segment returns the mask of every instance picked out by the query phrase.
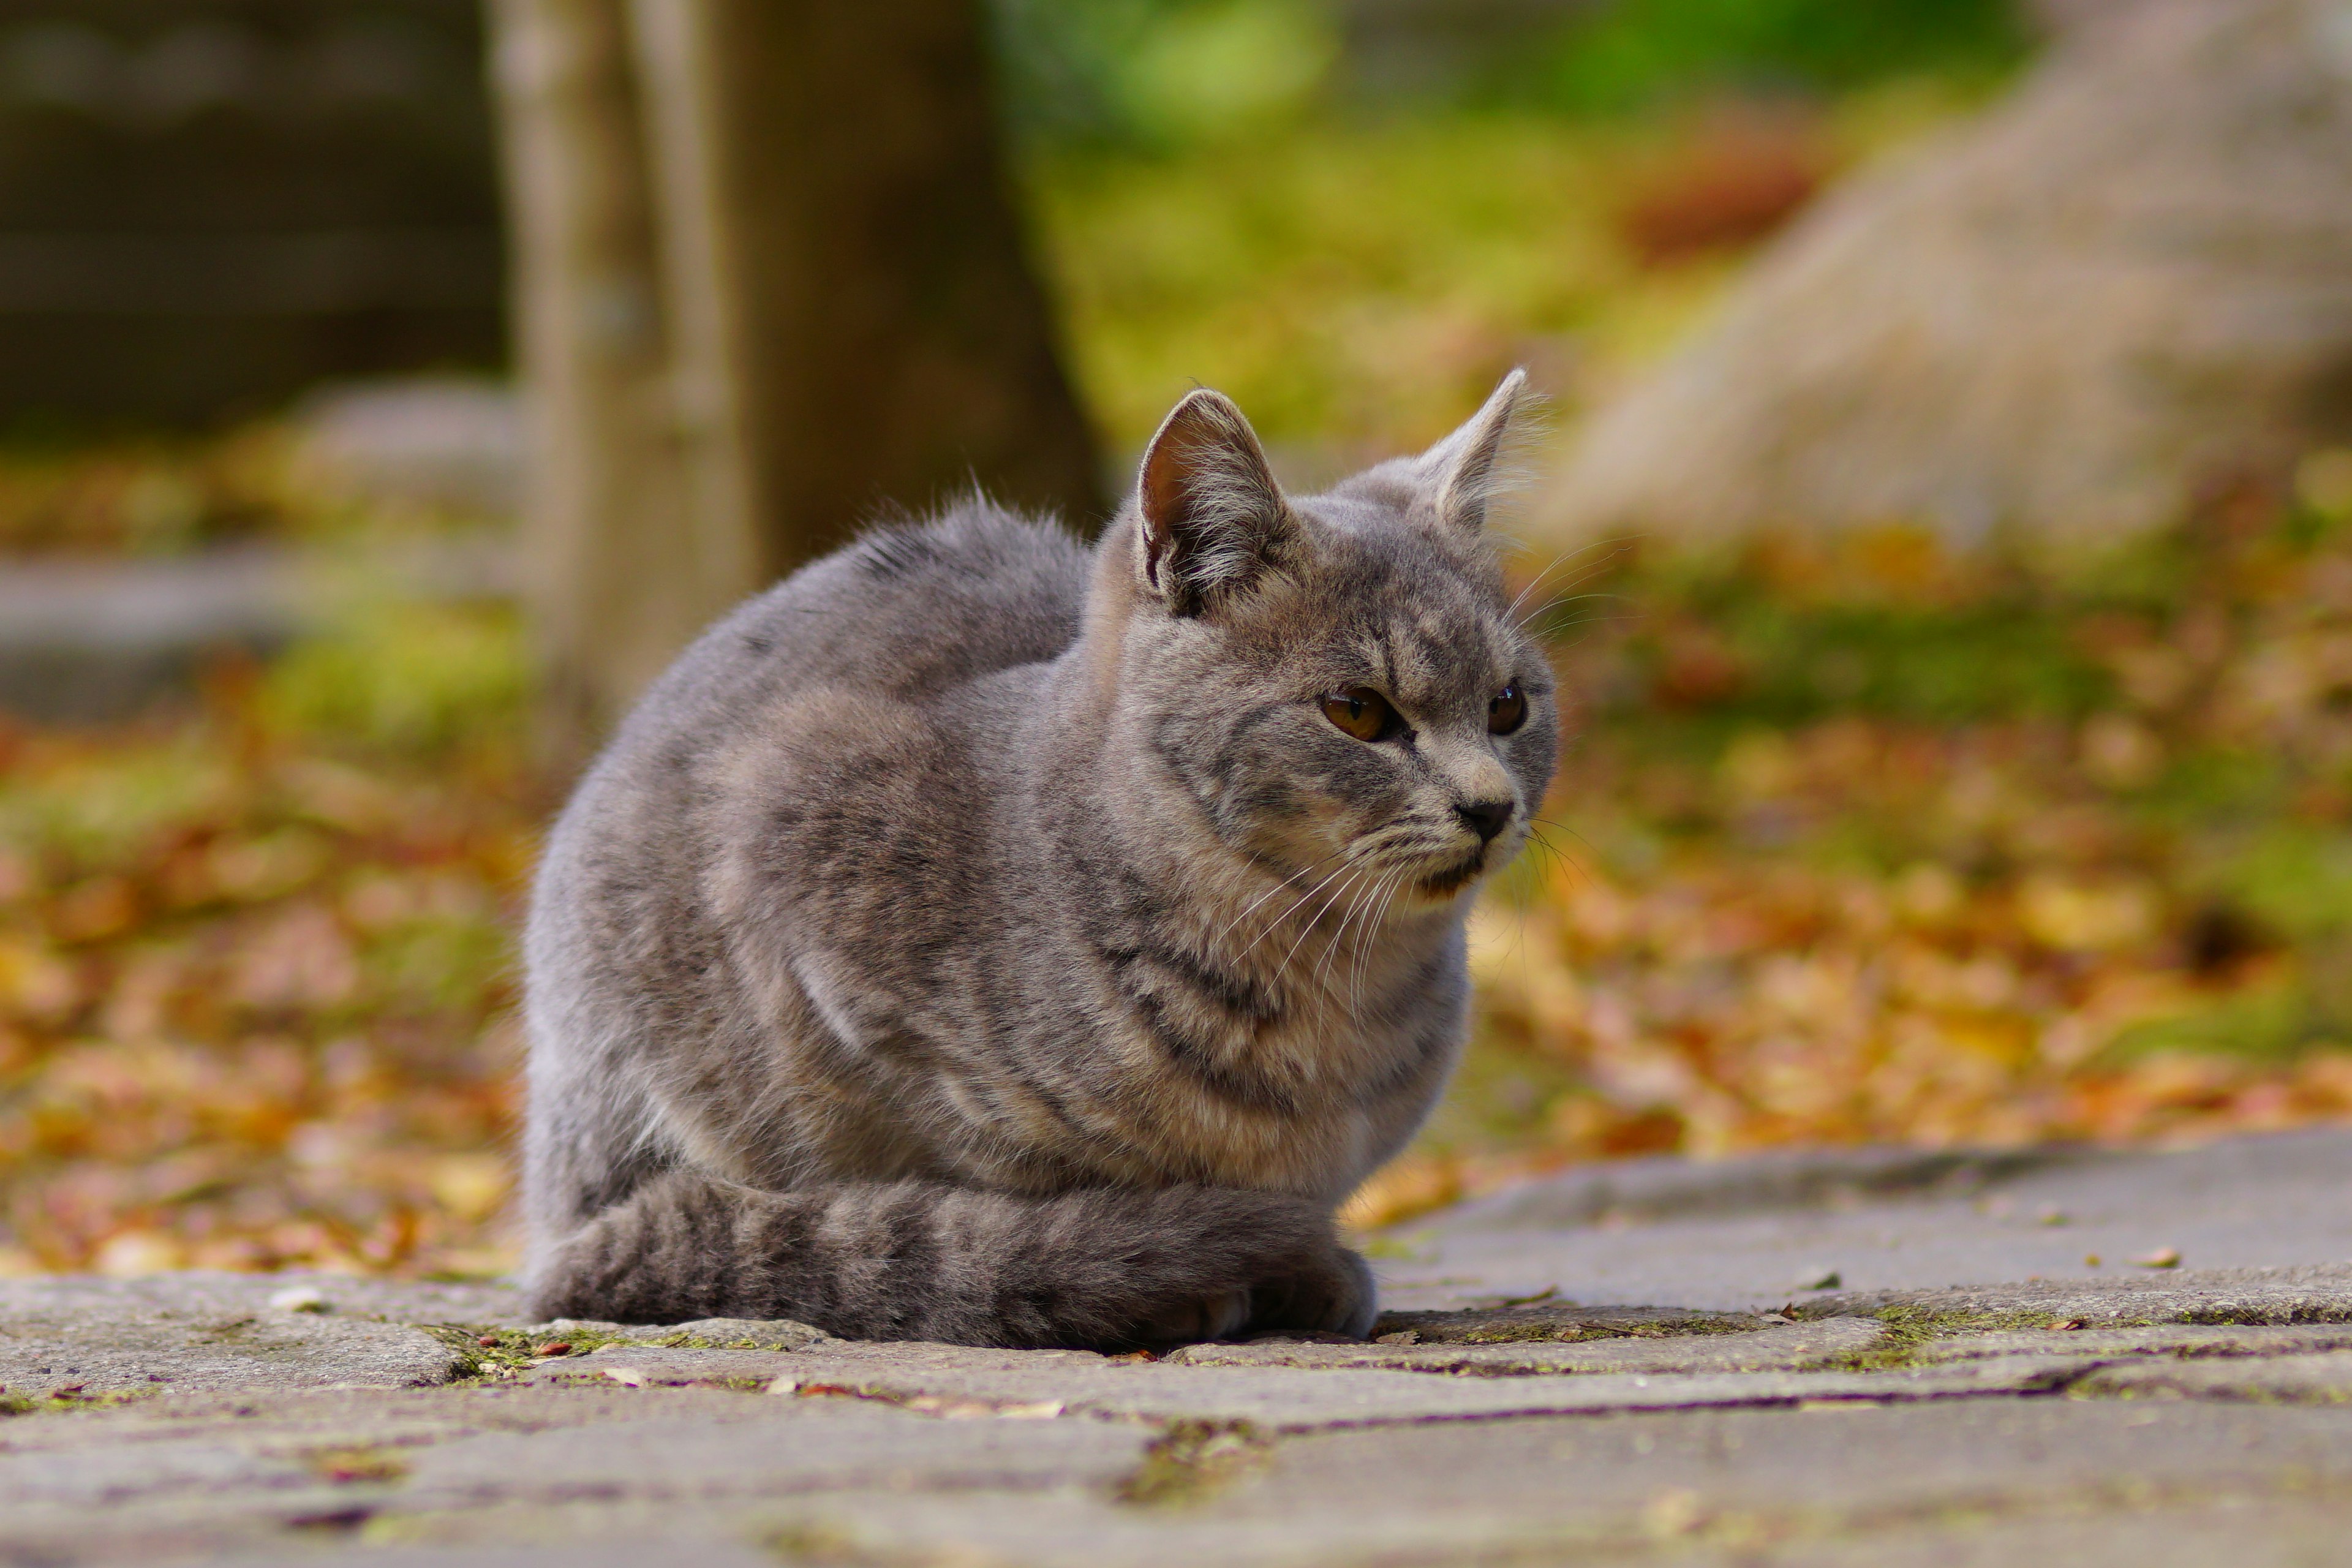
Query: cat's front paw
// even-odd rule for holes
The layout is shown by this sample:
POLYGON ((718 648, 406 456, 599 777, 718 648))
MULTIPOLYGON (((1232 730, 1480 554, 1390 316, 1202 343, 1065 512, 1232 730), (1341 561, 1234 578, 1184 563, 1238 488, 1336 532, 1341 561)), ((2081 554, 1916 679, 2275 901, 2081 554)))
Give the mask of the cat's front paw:
POLYGON ((1254 1287, 1247 1326, 1252 1331, 1311 1331, 1362 1339, 1369 1336, 1377 1316, 1377 1288, 1366 1259, 1354 1251, 1337 1245, 1298 1260, 1294 1269, 1254 1287))

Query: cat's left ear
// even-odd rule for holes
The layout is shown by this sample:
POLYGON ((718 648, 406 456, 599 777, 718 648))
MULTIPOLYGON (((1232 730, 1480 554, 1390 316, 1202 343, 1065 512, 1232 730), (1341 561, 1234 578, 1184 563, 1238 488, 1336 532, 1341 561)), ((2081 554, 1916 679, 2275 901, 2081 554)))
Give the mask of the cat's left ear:
POLYGON ((1473 417, 1415 460, 1414 471, 1442 528, 1475 536, 1485 526, 1489 501, 1498 487, 1500 456, 1515 416, 1528 401, 1526 372, 1514 368, 1473 417))

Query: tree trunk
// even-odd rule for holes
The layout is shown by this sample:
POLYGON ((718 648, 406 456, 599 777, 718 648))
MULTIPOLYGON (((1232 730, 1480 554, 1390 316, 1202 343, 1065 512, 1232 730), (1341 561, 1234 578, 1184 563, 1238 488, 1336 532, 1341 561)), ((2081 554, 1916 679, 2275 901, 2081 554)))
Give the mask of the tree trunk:
POLYGON ((524 371, 534 400, 537 463, 531 515, 532 597, 559 758, 603 730, 695 629, 731 601, 842 542, 879 515, 924 510, 971 486, 1091 529, 1103 514, 1096 447, 1062 369, 1044 295, 1029 266, 1007 182, 977 0, 495 0, 509 134, 524 371))
POLYGON ((526 604, 542 681, 541 748, 559 772, 578 763, 620 710, 710 614, 751 585, 743 571, 719 579, 676 539, 687 512, 678 441, 669 414, 668 358, 637 102, 620 0, 496 0, 496 72, 504 124, 516 284, 513 315, 530 416, 530 467, 524 523, 526 604))
POLYGON ((1061 367, 1046 303, 1027 260, 1003 164, 979 4, 971 0, 898 0, 849 6, 832 0, 631 0, 648 98, 683 381, 713 466, 740 465, 713 493, 736 496, 753 521, 763 574, 772 576, 841 542, 886 508, 920 510, 977 482, 1003 500, 1059 510, 1085 528, 1102 511, 1096 448, 1061 367))

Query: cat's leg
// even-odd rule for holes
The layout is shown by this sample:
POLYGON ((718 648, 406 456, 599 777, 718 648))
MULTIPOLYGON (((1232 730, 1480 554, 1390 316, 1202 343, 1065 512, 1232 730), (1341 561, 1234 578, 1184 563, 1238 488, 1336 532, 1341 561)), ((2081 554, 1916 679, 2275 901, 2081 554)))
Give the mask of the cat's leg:
POLYGON ((1214 1188, 1096 1189, 1036 1198, 915 1183, 764 1192, 685 1171, 661 1175, 552 1247, 532 1287, 538 1313, 646 1323, 716 1317, 797 1319, 847 1337, 1012 1346, 1123 1347, 1283 1327, 1365 1334, 1375 1313, 1371 1280, 1361 1258, 1337 1245, 1328 1211, 1293 1196, 1214 1188))

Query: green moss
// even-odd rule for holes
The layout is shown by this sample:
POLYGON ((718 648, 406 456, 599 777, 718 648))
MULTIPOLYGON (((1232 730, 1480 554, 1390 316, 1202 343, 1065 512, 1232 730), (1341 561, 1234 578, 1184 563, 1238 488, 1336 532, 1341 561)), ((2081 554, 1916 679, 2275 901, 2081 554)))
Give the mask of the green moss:
MULTIPOLYGON (((459 1367, 454 1384, 499 1381, 538 1363, 537 1348, 551 1342, 545 1333, 485 1325, 442 1324, 415 1326, 461 1353, 459 1367)), ((644 1342, 600 1331, 584 1329, 563 1333, 561 1342, 572 1347, 571 1355, 581 1355, 607 1344, 635 1344, 644 1342)))
POLYGON ((1179 1506, 1200 1501, 1267 1462, 1273 1440, 1247 1422, 1181 1420, 1172 1423, 1149 1445, 1138 1467, 1118 1483, 1114 1494, 1121 1502, 1151 1507, 1179 1506))
POLYGON ((875 1561, 876 1557, 861 1548, 854 1535, 843 1527, 824 1521, 793 1523, 771 1533, 763 1542, 768 1551, 788 1563, 860 1563, 875 1561))
POLYGON ((1753 1325, 1737 1320, 1696 1317, 1629 1325, 1580 1323, 1565 1325, 1540 1321, 1475 1328, 1462 1334, 1457 1342, 1475 1344, 1543 1342, 1572 1343, 1622 1338, 1654 1339, 1729 1334, 1749 1331, 1753 1325))
POLYGON ((152 1398, 164 1390, 154 1388, 36 1395, 0 1394, 0 1417, 113 1409, 152 1398))
MULTIPOLYGON (((1802 1370, 1864 1372, 1899 1370, 1927 1364, 1920 1352, 1931 1343, 1978 1333, 2022 1330, 2052 1330, 2062 1319, 2051 1312, 1937 1310, 1913 1306, 1894 1304, 1869 1314, 1881 1323, 1885 1334, 1880 1344, 1869 1350, 1830 1356, 1806 1363, 1802 1370)), ((1848 1315, 1833 1303, 1820 1303, 1813 1311, 1801 1306, 1794 1314, 1801 1319, 1848 1315)), ((2117 1319, 2114 1326, 2131 1326, 2117 1319)))
POLYGON ((625 1342, 657 1348, 686 1348, 689 1349, 788 1352, 798 1347, 781 1339, 761 1339, 743 1338, 723 1341, 680 1332, 648 1340, 633 1338, 625 1342))

